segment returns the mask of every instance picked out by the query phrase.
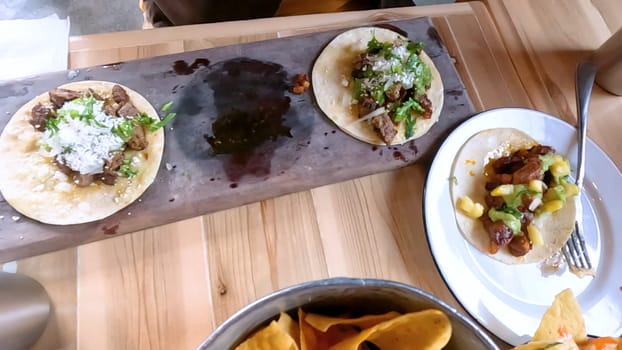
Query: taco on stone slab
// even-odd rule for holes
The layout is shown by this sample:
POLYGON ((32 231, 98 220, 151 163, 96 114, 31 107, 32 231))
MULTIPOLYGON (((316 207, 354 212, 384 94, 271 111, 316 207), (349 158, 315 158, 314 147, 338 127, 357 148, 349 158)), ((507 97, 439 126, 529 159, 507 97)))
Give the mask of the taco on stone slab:
POLYGON ((163 153, 164 143, 164 133, 157 112, 145 98, 135 91, 115 83, 100 81, 83 81, 66 84, 36 97, 20 108, 12 117, 0 136, 0 190, 7 202, 21 214, 44 223, 64 225, 88 222, 107 217, 135 201, 155 179, 163 153))
POLYGON ((433 62, 426 54, 421 43, 411 41, 407 38, 391 30, 373 27, 365 27, 349 30, 335 37, 324 49, 315 62, 312 72, 312 87, 319 107, 341 130, 362 141, 377 145, 401 144, 420 137, 427 133, 438 120, 442 108, 444 93, 440 75, 433 62))

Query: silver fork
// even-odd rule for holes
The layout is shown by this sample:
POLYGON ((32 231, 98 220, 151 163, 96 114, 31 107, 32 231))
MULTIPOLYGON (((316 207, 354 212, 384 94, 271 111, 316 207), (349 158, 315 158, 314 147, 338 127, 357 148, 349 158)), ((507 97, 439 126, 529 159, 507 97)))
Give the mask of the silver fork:
POLYGON ((571 272, 581 277, 588 275, 593 276, 595 275, 585 243, 584 237, 582 233, 582 206, 580 197, 582 188, 585 170, 585 149, 587 126, 588 106, 596 72, 595 66, 589 62, 582 62, 577 66, 576 77, 576 92, 578 123, 578 158, 576 184, 579 189, 577 204, 577 213, 574 230, 562 250, 562 252, 571 272))

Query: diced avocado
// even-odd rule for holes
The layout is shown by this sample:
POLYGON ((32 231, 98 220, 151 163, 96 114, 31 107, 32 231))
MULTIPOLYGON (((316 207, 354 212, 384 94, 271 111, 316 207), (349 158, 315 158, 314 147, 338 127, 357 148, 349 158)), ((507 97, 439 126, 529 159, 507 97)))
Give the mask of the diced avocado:
POLYGON ((516 208, 522 204, 522 197, 528 190, 527 186, 523 184, 516 184, 518 185, 513 185, 513 191, 511 194, 502 196, 507 207, 516 208))
POLYGON ((540 155, 539 158, 541 161, 541 165, 543 175, 546 171, 548 171, 550 167, 555 161, 554 155, 553 153, 549 153, 544 155, 540 155))
POLYGON ((510 213, 492 208, 488 212, 488 216, 493 222, 501 220, 507 226, 512 230, 515 235, 522 235, 521 228, 521 223, 520 218, 510 213))

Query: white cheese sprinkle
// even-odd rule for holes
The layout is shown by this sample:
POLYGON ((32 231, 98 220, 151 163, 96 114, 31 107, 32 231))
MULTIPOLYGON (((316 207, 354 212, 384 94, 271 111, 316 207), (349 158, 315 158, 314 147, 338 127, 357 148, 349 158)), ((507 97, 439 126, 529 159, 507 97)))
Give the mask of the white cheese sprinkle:
POLYGON ((96 101, 93 105, 93 119, 89 121, 83 118, 68 116, 72 113, 82 115, 86 115, 86 106, 78 99, 67 102, 58 110, 58 114, 67 113, 65 117, 60 117, 57 132, 48 128, 43 135, 42 144, 48 155, 56 158, 72 169, 82 174, 96 174, 102 171, 105 159, 110 159, 110 152, 121 149, 124 144, 123 139, 112 132, 112 128, 117 126, 123 122, 123 118, 114 117, 107 114, 102 110, 103 101, 96 101))

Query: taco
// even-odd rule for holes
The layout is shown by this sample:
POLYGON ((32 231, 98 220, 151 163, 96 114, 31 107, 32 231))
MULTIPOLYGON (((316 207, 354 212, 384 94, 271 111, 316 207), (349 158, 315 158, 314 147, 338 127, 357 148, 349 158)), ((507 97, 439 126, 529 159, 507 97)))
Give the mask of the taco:
POLYGON ((319 107, 341 130, 362 141, 377 145, 401 144, 424 135, 438 121, 443 103, 443 87, 440 75, 434 64, 424 51, 422 43, 414 42, 403 36, 390 30, 379 28, 365 27, 350 30, 338 35, 328 44, 316 60, 312 72, 312 86, 319 107))
POLYGON ((579 193, 577 186, 569 182, 570 167, 568 160, 557 154, 553 148, 539 143, 521 131, 509 128, 483 130, 470 138, 463 146, 455 158, 451 184, 451 194, 454 205, 457 224, 464 237, 479 250, 502 262, 509 264, 539 262, 551 256, 563 246, 571 233, 575 222, 575 204, 572 197, 579 193))
POLYGON ((13 116, 0 136, 0 168, 4 169, 0 174, 0 190, 7 202, 21 214, 44 223, 55 224, 74 224, 88 222, 104 218, 127 206, 139 197, 154 180, 163 154, 164 134, 157 112, 143 96, 128 88, 114 83, 99 81, 84 81, 66 84, 34 98, 19 109, 13 116))

